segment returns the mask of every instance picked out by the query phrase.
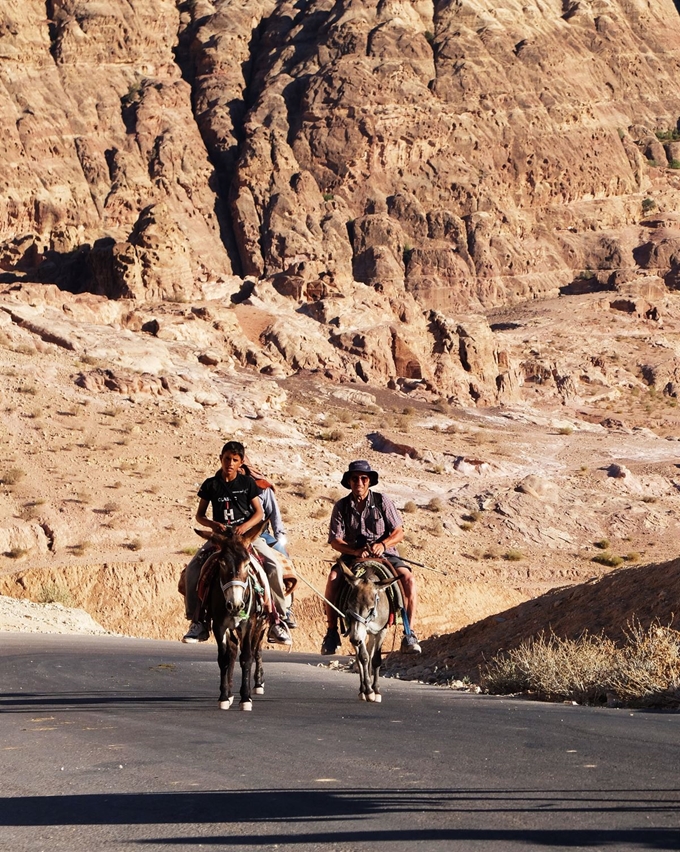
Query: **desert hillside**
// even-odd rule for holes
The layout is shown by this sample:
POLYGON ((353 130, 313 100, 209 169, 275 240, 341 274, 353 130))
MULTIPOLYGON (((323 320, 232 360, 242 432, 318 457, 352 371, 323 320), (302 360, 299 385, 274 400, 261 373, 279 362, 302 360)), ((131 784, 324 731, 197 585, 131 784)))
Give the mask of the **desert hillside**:
MULTIPOLYGON (((223 440, 235 436, 276 483, 299 573, 318 589, 328 568, 327 523, 342 473, 352 458, 368 458, 404 513, 407 535, 402 555, 415 561, 422 595, 418 631, 423 637, 457 630, 558 587, 589 581, 623 565, 660 563, 676 558, 680 507, 677 411, 680 333, 680 15, 674 0, 595 0, 507 3, 412 0, 153 0, 10 0, 0 12, 0 112, 5 119, 0 164, 0 594, 37 599, 56 596, 83 607, 106 629, 146 636, 180 636, 184 628, 176 577, 198 542, 192 530, 198 484, 214 471, 223 440)), ((299 583, 297 649, 316 649, 323 631, 319 599, 299 583)))

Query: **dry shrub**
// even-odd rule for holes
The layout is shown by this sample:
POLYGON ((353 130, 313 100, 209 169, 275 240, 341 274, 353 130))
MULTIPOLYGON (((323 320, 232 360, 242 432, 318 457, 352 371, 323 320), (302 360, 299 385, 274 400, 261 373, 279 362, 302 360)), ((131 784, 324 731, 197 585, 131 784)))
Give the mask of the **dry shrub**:
POLYGON ((313 509, 310 513, 310 517, 315 519, 319 519, 323 518, 327 516, 329 511, 328 506, 321 505, 313 509))
POLYGON ((432 523, 429 530, 430 534, 436 536, 440 536, 444 534, 444 527, 442 522, 440 518, 435 518, 432 523))
POLYGON ((427 505, 428 509, 433 512, 441 512, 444 508, 444 502, 439 497, 433 497, 427 505))
POLYGON ((324 431, 318 434, 317 437, 320 440, 333 442, 337 442, 342 440, 345 434, 339 429, 334 429, 329 431, 324 431))
POLYGON ((317 494, 317 489, 315 485, 312 481, 307 479, 297 484, 295 490, 296 495, 305 500, 311 499, 317 494))
POLYGON ((415 513, 418 509, 417 505, 414 501, 410 500, 404 504, 403 508, 403 512, 408 513, 415 513))
POLYGON ((603 635, 594 636, 586 632, 574 640, 541 634, 525 641, 517 648, 491 659, 482 673, 482 682, 486 691, 495 694, 527 692, 545 700, 573 700, 580 703, 637 706, 680 706, 680 633, 656 622, 645 629, 639 622, 628 623, 624 644, 619 645, 603 635))
POLYGON ((618 567, 624 561, 623 557, 606 552, 593 556, 591 561, 609 567, 618 567))
POLYGON ((4 553, 5 556, 11 559, 21 559, 28 554, 28 550, 24 548, 19 547, 15 547, 4 553))
POLYGON ((43 585, 40 590, 37 597, 37 602, 44 604, 58 603, 66 607, 75 607, 75 601, 71 592, 67 586, 54 582, 50 582, 43 585))
POLYGON ((521 551, 512 548, 503 553, 503 558, 507 561, 521 561, 524 557, 521 551))
POLYGON ((26 473, 25 471, 17 467, 13 467, 3 473, 0 482, 5 485, 12 486, 17 484, 25 477, 26 473))

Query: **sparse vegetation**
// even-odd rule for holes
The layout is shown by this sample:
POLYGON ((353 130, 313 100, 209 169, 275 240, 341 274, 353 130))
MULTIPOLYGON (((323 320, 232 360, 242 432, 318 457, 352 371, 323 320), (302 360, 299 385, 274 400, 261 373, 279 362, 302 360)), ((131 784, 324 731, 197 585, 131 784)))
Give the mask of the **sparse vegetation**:
POLYGON ((558 434, 563 435, 570 435, 572 434, 574 430, 572 426, 563 426, 558 429, 558 434))
POLYGON ((17 467, 13 467, 4 472, 0 480, 4 485, 13 486, 17 484, 26 476, 26 472, 22 469, 17 467))
POLYGON ((658 139, 663 142, 670 141, 680 141, 680 132, 677 128, 673 128, 668 130, 658 130, 654 133, 658 139))
POLYGON ((593 562, 609 567, 617 567, 622 564, 624 560, 623 557, 606 552, 595 555, 592 559, 593 562))
POLYGON ((317 435, 317 438, 324 441, 337 442, 343 439, 344 434, 341 430, 337 429, 332 429, 334 430, 323 431, 317 435))
POLYGON ((649 213, 656 208, 656 202, 652 199, 648 197, 648 198, 643 199, 642 204, 642 212, 645 214, 649 213))
POLYGON ((4 555, 11 559, 20 559, 27 555, 28 551, 27 549, 19 547, 15 547, 4 553, 4 555))
POLYGON ((297 484, 295 488, 295 494, 305 500, 313 498, 317 494, 317 489, 315 485, 311 480, 307 479, 297 484))
POLYGON ((635 623, 627 627, 624 644, 618 645, 609 638, 585 633, 575 640, 541 634, 524 642, 517 648, 493 658, 482 673, 482 683, 485 690, 493 694, 528 693, 545 700, 570 700, 590 704, 624 704, 630 706, 663 706, 680 704, 680 633, 655 622, 646 629, 635 623))
POLYGON ((435 536, 439 536, 443 535, 445 530, 443 523, 440 518, 435 518, 432 523, 429 529, 430 533, 435 536))
POLYGON ((416 503, 414 501, 410 500, 404 504, 403 511, 404 513, 411 514, 416 512, 418 508, 416 503))
POLYGON ((135 552, 140 551, 143 547, 143 541, 137 537, 128 542, 127 547, 130 550, 135 552))
POLYGON ((503 558, 507 561, 521 561, 524 557, 523 553, 519 550, 510 548, 503 554, 503 558))
POLYGON ((75 607, 75 601, 71 591, 67 586, 56 582, 50 582, 43 585, 38 593, 37 600, 38 603, 47 604, 57 603, 67 607, 75 607))
POLYGON ((610 543, 608 539, 603 539, 593 542, 595 547, 601 550, 606 550, 610 547, 610 543))
POLYGON ((444 507, 444 503, 440 497, 434 497, 428 502, 427 507, 431 512, 439 512, 443 511, 444 507))

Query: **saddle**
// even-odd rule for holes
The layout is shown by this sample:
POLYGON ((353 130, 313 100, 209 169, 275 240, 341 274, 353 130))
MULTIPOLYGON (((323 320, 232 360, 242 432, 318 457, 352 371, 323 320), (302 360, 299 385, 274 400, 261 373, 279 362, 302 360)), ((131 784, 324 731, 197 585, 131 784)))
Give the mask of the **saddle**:
MULTIPOLYGON (((369 568, 373 571, 382 579, 386 579, 398 576, 392 564, 387 559, 376 557, 355 562, 351 567, 352 572, 359 578, 369 568)), ((385 590, 390 610, 388 625, 394 625, 397 615, 406 607, 400 583, 395 583, 385 590)), ((344 582, 341 587, 338 598, 338 608, 344 612, 347 607, 347 603, 350 587, 348 583, 344 582)), ((348 627, 344 619, 341 619, 344 626, 343 635, 347 635, 348 627)), ((339 570, 342 571, 342 562, 338 562, 339 570)))

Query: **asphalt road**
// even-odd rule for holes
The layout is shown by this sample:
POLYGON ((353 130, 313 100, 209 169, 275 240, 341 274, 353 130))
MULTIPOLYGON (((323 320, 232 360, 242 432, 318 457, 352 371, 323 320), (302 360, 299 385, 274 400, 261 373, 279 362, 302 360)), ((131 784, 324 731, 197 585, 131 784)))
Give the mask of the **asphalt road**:
POLYGON ((217 710, 218 678, 215 647, 108 637, 54 636, 0 633, 0 849, 5 850, 244 850, 267 849, 334 852, 374 850, 558 850, 567 849, 680 850, 679 806, 680 714, 586 708, 471 695, 386 679, 381 706, 357 701, 358 676, 316 667, 323 657, 274 653, 267 655, 266 696, 256 698, 253 713, 217 710))

